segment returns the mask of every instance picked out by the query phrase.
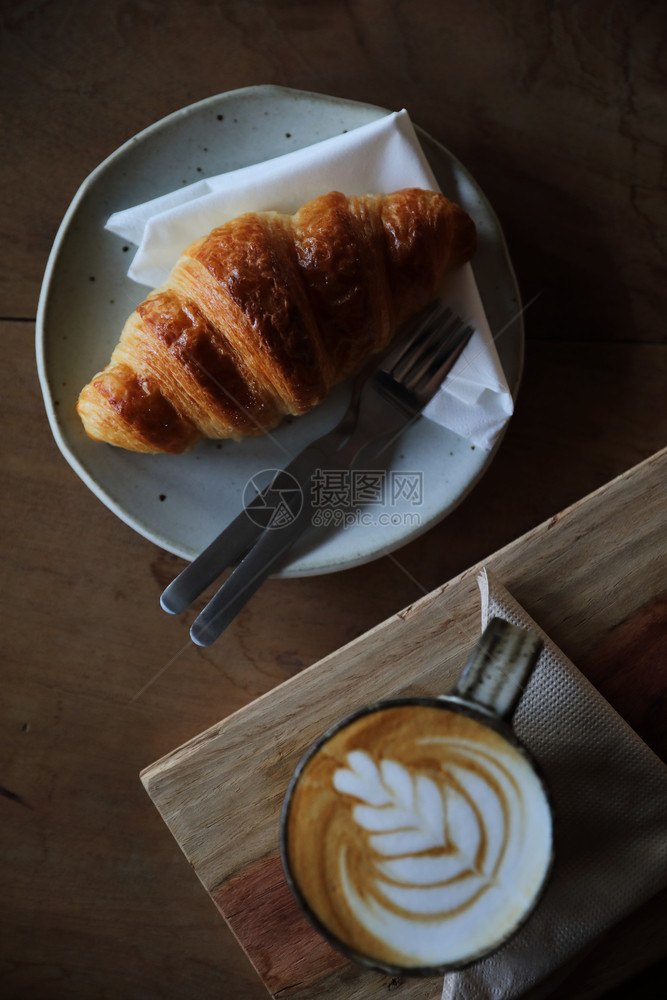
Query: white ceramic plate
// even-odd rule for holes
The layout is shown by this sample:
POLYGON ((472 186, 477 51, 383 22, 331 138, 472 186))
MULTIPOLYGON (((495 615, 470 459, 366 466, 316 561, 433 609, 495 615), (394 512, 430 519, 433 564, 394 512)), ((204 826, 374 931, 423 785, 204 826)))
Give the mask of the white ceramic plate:
MULTIPOLYGON (((336 390, 322 406, 264 438, 239 442, 205 442, 185 456, 135 454, 88 440, 74 408, 80 390, 107 362, 126 319, 146 293, 126 276, 131 249, 103 227, 113 211, 156 197, 186 183, 273 157, 368 123, 388 113, 386 109, 326 96, 261 85, 212 97, 168 116, 125 143, 86 179, 72 202, 58 232, 46 270, 37 317, 37 364, 48 417, 59 449, 83 481, 121 519, 160 547, 191 561, 242 508, 245 486, 261 470, 281 468, 288 457, 333 425, 345 407, 345 390, 336 390)), ((354 515, 344 495, 338 513, 350 523, 333 523, 313 541, 296 548, 279 576, 306 576, 351 567, 397 549, 447 515, 465 496, 494 457, 430 421, 420 420, 403 435, 399 447, 386 464, 383 495, 354 515), (391 496, 402 485, 401 496, 391 496)), ((447 150, 417 128, 425 153, 444 193, 461 202, 477 224, 479 245, 474 261, 475 275, 491 329, 505 331, 496 345, 511 392, 516 397, 523 363, 523 331, 517 286, 498 220, 472 177, 447 150)))

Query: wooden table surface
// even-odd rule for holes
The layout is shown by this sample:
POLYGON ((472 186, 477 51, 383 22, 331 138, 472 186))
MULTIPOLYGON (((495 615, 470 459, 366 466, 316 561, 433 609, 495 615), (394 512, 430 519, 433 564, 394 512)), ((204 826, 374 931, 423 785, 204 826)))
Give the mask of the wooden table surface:
MULTIPOLYGON (((264 988, 191 870, 140 784, 139 770, 662 448, 666 442, 665 132, 667 9, 659 0, 643 3, 414 0, 410 4, 362 0, 325 5, 274 0, 177 3, 152 0, 5 0, 0 11, 0 71, 2 102, 0 323, 3 430, 2 687, 0 710, 0 993, 11 998, 224 998, 261 1000, 264 988), (34 347, 36 305, 47 257, 62 217, 85 176, 126 139, 177 108, 215 94, 265 82, 398 108, 457 155, 478 180, 501 220, 526 304, 526 365, 517 409, 498 456, 472 493, 450 517, 393 556, 329 576, 268 582, 216 646, 199 650, 187 640, 193 613, 170 619, 158 607, 159 592, 184 564, 133 532, 94 497, 67 465, 50 435, 37 378, 34 347)), ((602 959, 579 973, 590 998, 609 990, 602 959)), ((633 707, 632 725, 649 734, 656 703, 633 707)))

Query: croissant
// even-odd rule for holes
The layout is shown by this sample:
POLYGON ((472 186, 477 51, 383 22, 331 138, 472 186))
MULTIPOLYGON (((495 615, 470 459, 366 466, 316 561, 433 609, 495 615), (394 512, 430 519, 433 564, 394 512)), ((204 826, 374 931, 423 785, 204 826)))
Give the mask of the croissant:
POLYGON ((237 438, 264 433, 278 425, 287 414, 302 414, 323 400, 331 386, 358 370, 370 354, 386 346, 401 323, 430 301, 446 272, 471 258, 476 244, 475 225, 464 211, 438 192, 407 188, 387 195, 349 197, 334 191, 307 203, 293 216, 272 212, 243 214, 193 243, 180 257, 166 283, 149 294, 128 319, 109 363, 81 392, 76 406, 88 436, 134 451, 179 453, 190 450, 201 438, 237 438))

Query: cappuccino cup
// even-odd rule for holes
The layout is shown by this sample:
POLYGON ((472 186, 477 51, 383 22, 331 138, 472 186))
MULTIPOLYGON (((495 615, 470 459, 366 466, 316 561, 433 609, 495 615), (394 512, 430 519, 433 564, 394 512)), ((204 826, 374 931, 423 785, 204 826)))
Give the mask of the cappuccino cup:
POLYGON ((476 961, 498 948, 522 925, 539 900, 553 863, 553 823, 549 796, 533 760, 515 736, 509 721, 543 645, 535 635, 497 618, 487 626, 452 693, 435 698, 407 697, 368 705, 341 720, 320 737, 299 763, 286 794, 281 821, 281 853, 286 879, 308 919, 336 949, 365 966, 392 974, 439 975, 476 961))

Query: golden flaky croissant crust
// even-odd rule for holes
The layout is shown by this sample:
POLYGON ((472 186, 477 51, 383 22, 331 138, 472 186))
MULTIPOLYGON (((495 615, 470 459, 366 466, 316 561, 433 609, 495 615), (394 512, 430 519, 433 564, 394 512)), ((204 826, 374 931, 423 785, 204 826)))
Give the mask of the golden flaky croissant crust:
POLYGON ((108 366, 82 390, 76 407, 89 436, 133 451, 178 453, 189 450, 199 439, 256 436, 278 425, 286 414, 302 414, 323 400, 331 386, 359 369, 369 355, 389 343, 399 324, 431 300, 445 272, 464 264, 475 250, 475 226, 463 210, 439 193, 409 188, 387 195, 350 197, 334 191, 307 203, 293 216, 270 212, 245 214, 221 226, 191 245, 177 262, 168 280, 145 300, 128 319, 108 366))

